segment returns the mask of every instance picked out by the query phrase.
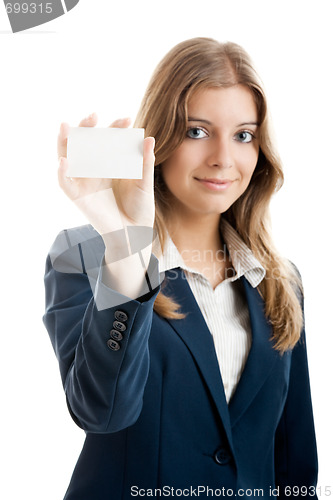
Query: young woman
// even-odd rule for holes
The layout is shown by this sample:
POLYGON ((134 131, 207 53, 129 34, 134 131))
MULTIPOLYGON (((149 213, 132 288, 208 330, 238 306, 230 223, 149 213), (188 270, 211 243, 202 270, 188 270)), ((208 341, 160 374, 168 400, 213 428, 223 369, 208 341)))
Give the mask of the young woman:
MULTIPOLYGON (((106 500, 127 499, 137 496, 209 496, 312 497, 316 495, 317 460, 303 324, 301 282, 295 267, 279 256, 271 240, 268 217, 269 200, 283 182, 281 164, 270 137, 266 99, 258 77, 246 52, 237 45, 200 37, 180 43, 168 53, 155 70, 134 125, 145 129, 143 180, 75 179, 66 178, 66 150, 68 125, 62 124, 59 136, 59 179, 61 187, 86 215, 89 225, 62 232, 56 240, 47 259, 45 323, 57 355, 70 413, 77 424, 86 431, 86 439, 65 498, 69 500, 106 500)), ((95 114, 82 121, 80 126, 95 126, 95 114)), ((128 120, 118 120, 113 126, 128 127, 128 120)))

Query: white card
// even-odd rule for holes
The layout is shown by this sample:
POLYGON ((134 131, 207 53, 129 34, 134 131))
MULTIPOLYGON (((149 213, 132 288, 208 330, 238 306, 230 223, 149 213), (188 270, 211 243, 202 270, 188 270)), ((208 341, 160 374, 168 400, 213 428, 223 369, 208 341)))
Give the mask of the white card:
POLYGON ((140 128, 107 128, 85 127, 70 127, 67 145, 67 154, 69 166, 67 173, 67 177, 107 178, 138 179, 142 179, 144 129, 140 128))

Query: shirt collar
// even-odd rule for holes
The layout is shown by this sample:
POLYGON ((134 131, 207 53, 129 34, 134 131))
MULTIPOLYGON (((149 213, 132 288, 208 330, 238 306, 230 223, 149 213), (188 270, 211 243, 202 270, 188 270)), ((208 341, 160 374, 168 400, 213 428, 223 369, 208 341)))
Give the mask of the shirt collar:
MULTIPOLYGON (((247 279, 253 288, 257 287, 264 278, 266 273, 265 269, 255 257, 251 251, 241 238, 234 228, 225 220, 222 217, 220 226, 222 235, 235 271, 235 275, 227 280, 234 281, 243 276, 247 279)), ((169 235, 166 239, 163 255, 159 259, 160 263, 159 268, 160 272, 164 272, 171 269, 178 267, 190 272, 198 274, 197 270, 191 268, 185 264, 181 255, 169 235)))

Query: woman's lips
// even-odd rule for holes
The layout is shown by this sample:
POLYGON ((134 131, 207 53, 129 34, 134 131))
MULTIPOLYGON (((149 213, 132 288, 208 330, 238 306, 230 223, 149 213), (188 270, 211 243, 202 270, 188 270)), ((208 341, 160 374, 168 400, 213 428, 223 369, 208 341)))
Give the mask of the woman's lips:
POLYGON ((197 178, 194 178, 206 187, 211 190, 218 191, 222 191, 227 189, 232 184, 233 180, 227 179, 206 178, 201 179, 197 178))

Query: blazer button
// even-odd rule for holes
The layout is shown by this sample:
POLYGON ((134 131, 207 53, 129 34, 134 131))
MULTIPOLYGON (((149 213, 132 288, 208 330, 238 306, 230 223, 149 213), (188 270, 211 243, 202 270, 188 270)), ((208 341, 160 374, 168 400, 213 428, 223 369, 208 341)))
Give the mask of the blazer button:
POLYGON ((119 343, 114 340, 110 339, 107 342, 108 347, 112 350, 114 351, 118 351, 120 348, 120 347, 119 343))
POLYGON ((121 332, 113 329, 110 332, 110 337, 115 340, 120 341, 123 339, 123 336, 121 332))
POLYGON ((125 331, 126 329, 126 328, 125 324, 119 321, 114 321, 113 324, 113 326, 116 330, 121 331, 125 331))
POLYGON ((123 321, 127 321, 128 317, 126 313, 122 311, 117 310, 116 312, 115 310, 114 316, 116 320, 123 322, 123 321))
POLYGON ((217 464, 222 465, 229 463, 231 458, 229 453, 228 452, 225 448, 219 448, 215 453, 214 458, 217 464))

